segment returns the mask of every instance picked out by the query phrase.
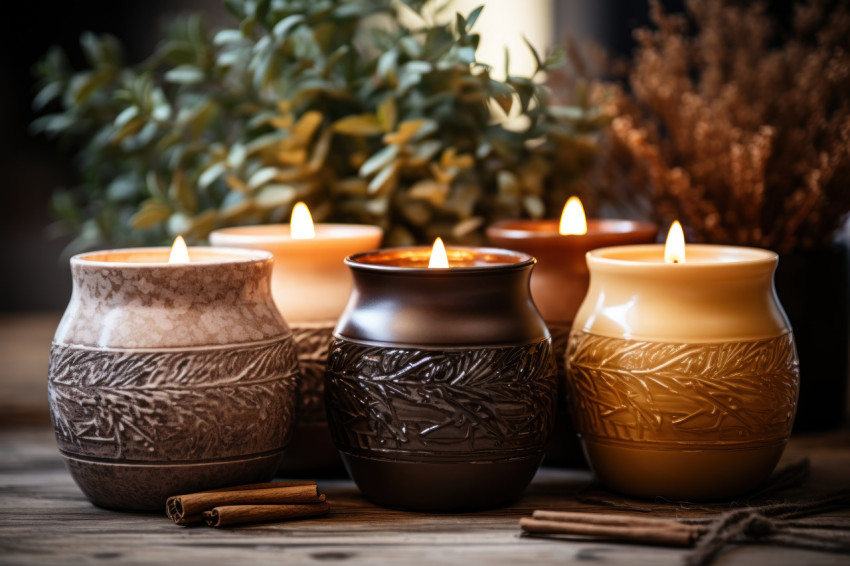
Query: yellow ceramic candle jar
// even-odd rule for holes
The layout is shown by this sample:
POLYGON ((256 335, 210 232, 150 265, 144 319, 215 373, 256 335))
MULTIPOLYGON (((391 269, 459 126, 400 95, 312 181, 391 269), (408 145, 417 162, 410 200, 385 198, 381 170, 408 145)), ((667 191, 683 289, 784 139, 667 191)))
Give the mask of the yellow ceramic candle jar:
POLYGON ((601 481, 613 490, 636 496, 696 500, 720 499, 740 495, 760 485, 774 469, 790 434, 797 403, 799 380, 798 362, 790 326, 774 292, 773 277, 778 255, 764 249, 690 244, 685 261, 665 263, 663 244, 604 248, 586 254, 591 278, 588 293, 577 314, 567 351, 568 393, 573 417, 588 459, 601 481))

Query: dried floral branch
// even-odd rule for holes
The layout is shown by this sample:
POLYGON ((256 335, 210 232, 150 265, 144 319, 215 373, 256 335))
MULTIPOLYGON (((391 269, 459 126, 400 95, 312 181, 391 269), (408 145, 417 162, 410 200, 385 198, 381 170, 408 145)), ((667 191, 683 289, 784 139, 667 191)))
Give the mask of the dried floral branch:
POLYGON ((687 15, 665 13, 657 1, 652 1, 651 18, 658 29, 635 32, 639 45, 630 79, 631 94, 616 97, 618 116, 612 123, 600 170, 606 176, 606 187, 627 184, 637 193, 632 199, 652 202, 652 210, 663 223, 680 217, 699 241, 763 246, 784 252, 828 245, 850 210, 850 64, 850 9, 845 3, 814 0, 795 5, 789 30, 768 16, 764 3, 690 0, 687 15))

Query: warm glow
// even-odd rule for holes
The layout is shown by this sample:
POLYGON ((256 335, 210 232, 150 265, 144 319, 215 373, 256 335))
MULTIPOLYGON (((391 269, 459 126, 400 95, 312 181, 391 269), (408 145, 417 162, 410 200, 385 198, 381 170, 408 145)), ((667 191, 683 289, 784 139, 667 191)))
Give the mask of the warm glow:
POLYGON ((431 253, 428 268, 448 268, 449 266, 448 260, 445 248, 441 238, 438 237, 435 241, 431 253))
POLYGON ((664 259, 666 263, 685 263, 685 240, 683 230, 681 224, 675 220, 668 233, 665 248, 664 259))
POLYGON ((291 217, 290 234, 293 239, 311 239, 315 237, 315 230, 309 210, 303 202, 298 202, 293 209, 291 217))
POLYGON ((169 258, 168 263, 186 263, 190 262, 190 259, 187 247, 182 236, 178 235, 175 240, 172 247, 169 258))
POLYGON ((579 197, 574 196, 569 198, 563 210, 560 222, 559 230, 559 234, 564 235, 582 235, 587 233, 587 224, 584 210, 579 197))

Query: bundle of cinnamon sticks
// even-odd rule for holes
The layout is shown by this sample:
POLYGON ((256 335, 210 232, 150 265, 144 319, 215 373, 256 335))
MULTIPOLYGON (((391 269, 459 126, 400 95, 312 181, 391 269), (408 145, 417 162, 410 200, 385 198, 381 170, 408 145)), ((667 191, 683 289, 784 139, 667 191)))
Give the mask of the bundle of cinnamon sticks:
POLYGON ((553 535, 562 534, 601 538, 611 540, 668 546, 685 547, 693 546, 702 532, 699 526, 679 522, 674 520, 627 515, 621 515, 535 510, 531 518, 525 517, 520 519, 520 526, 526 533, 553 535))
POLYGON ((175 524, 182 525, 199 524, 204 523, 213 527, 220 527, 248 523, 288 520, 323 515, 330 510, 324 494, 319 494, 315 481, 289 481, 245 485, 170 497, 166 503, 166 513, 175 524))

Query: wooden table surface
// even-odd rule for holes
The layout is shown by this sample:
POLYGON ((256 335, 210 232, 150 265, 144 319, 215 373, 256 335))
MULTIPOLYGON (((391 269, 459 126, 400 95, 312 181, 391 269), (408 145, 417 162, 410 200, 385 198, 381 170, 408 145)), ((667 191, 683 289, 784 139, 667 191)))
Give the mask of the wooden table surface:
MULTIPOLYGON (((163 515, 122 513, 100 509, 87 502, 65 469, 46 419, 46 355, 57 314, 20 317, 0 317, 0 564, 342 564, 395 565, 418 564, 567 564, 681 564, 688 551, 684 550, 579 539, 549 539, 521 536, 517 522, 535 509, 553 509, 610 512, 610 508, 578 502, 575 494, 592 479, 588 471, 542 468, 521 500, 509 507, 492 511, 461 514, 424 514, 387 510, 368 503, 348 479, 319 480, 320 490, 327 494, 332 510, 328 516, 313 519, 221 529, 176 526, 163 515)), ((793 438, 783 458, 784 464, 808 456, 813 467, 809 485, 819 489, 850 488, 850 429, 793 438)), ((722 554, 716 565, 754 565, 850 564, 849 556, 760 545, 736 547, 722 554)), ((692 515, 696 512, 664 505, 651 514, 658 516, 692 515)), ((850 519, 850 510, 830 514, 850 519)))

